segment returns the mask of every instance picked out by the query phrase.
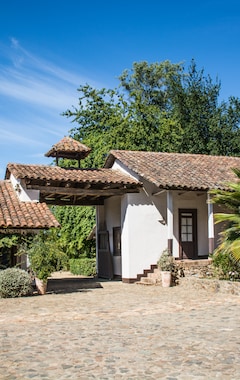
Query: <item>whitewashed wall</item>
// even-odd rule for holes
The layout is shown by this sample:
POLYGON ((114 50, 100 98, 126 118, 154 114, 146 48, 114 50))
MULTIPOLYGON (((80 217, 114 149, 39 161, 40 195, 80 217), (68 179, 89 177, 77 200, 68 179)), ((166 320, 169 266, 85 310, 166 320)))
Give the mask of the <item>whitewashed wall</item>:
POLYGON ((162 224, 159 222, 163 217, 152 198, 143 191, 138 194, 129 194, 125 195, 122 204, 122 277, 130 279, 132 278, 136 278, 137 274, 142 273, 144 269, 150 269, 150 264, 156 264, 162 251, 167 247, 167 226, 162 224))
POLYGON ((38 190, 27 190, 23 180, 22 182, 21 180, 15 178, 13 174, 10 175, 10 180, 15 191, 20 201, 27 202, 39 202, 40 191, 38 190))

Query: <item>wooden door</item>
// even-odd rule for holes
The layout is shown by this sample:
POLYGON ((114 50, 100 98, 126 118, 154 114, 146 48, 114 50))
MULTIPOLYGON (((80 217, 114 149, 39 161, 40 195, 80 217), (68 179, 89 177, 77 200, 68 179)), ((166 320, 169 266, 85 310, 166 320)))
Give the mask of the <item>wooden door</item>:
POLYGON ((180 253, 180 259, 195 259, 198 257, 197 248, 197 209, 179 209, 179 231, 180 253))
POLYGON ((98 276, 101 278, 113 279, 113 269, 112 256, 110 252, 109 240, 109 236, 108 231, 99 231, 98 234, 98 276))

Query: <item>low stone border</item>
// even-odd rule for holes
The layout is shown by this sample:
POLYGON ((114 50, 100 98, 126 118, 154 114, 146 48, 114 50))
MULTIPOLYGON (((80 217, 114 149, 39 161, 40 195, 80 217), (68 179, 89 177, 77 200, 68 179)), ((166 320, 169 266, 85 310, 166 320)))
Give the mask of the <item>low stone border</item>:
POLYGON ((219 292, 228 294, 239 295, 240 297, 240 282, 233 282, 224 280, 200 278, 192 276, 188 276, 190 277, 184 277, 179 279, 179 284, 180 286, 184 286, 193 287, 197 289, 202 289, 211 292, 219 292))

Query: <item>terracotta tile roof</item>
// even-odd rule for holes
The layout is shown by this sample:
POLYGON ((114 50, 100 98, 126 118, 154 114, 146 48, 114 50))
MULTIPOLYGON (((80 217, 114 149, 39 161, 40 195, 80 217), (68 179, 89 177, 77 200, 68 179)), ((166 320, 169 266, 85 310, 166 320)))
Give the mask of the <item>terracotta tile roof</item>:
POLYGON ((0 228, 23 229, 47 229, 53 227, 59 227, 59 224, 45 203, 20 202, 14 190, 10 181, 2 180, 0 182, 0 228))
POLYGON ((115 159, 119 160, 126 166, 135 172, 141 177, 153 183, 160 188, 199 190, 205 190, 217 188, 222 189, 227 189, 226 182, 236 181, 236 177, 230 168, 240 168, 240 157, 215 156, 195 154, 165 153, 154 152, 112 150, 109 155, 104 166, 107 168, 112 166, 115 159))
POLYGON ((91 149, 87 147, 87 146, 79 142, 72 138, 68 137, 65 137, 58 142, 59 143, 54 144, 50 150, 45 154, 45 156, 50 157, 59 157, 66 158, 79 159, 84 158, 90 153, 91 149))
POLYGON ((56 166, 38 165, 18 164, 12 163, 7 164, 6 179, 10 179, 10 172, 18 179, 25 179, 46 180, 67 183, 65 182, 80 184, 100 184, 133 185, 135 186, 139 184, 135 179, 119 170, 107 169, 102 168, 100 169, 69 169, 63 168, 56 166))

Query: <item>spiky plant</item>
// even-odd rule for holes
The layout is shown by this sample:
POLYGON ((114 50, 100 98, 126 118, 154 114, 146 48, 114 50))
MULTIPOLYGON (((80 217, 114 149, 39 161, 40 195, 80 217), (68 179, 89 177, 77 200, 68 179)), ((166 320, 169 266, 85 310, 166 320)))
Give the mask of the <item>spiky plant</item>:
POLYGON ((222 205, 229 209, 230 213, 221 213, 215 214, 215 223, 225 222, 226 226, 225 230, 221 234, 221 242, 217 249, 215 250, 215 254, 221 253, 231 255, 236 261, 240 261, 240 169, 233 169, 233 171, 237 177, 237 181, 235 182, 228 183, 229 190, 212 190, 211 193, 213 195, 212 202, 217 204, 222 205))

